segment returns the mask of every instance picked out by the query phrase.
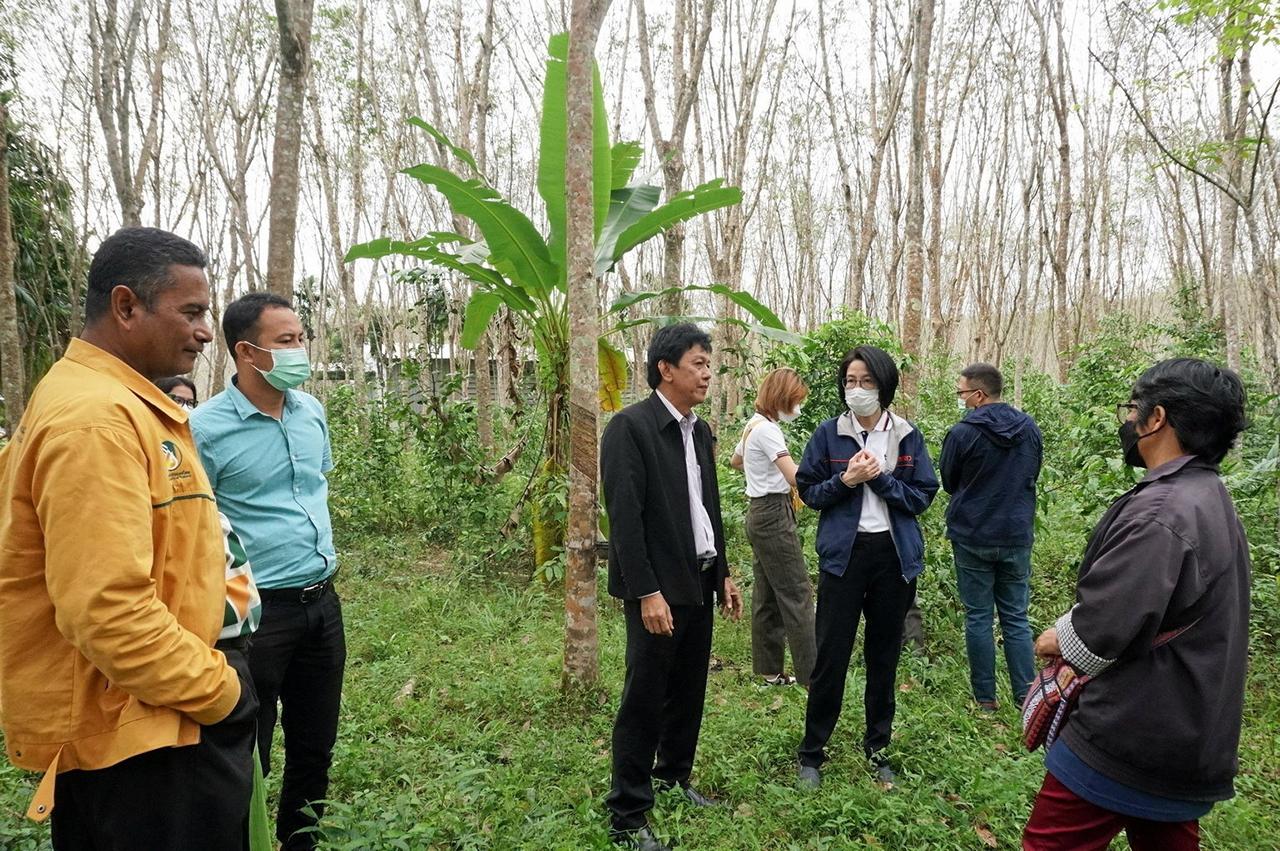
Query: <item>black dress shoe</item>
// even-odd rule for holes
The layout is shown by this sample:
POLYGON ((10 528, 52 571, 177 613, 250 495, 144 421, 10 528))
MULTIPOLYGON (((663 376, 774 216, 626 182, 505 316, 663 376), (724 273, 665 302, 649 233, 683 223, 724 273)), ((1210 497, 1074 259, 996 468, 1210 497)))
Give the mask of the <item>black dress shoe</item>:
POLYGON ((718 801, 702 794, 691 785, 684 785, 682 788, 683 795, 693 806, 701 808, 709 808, 720 807, 722 804, 718 801))
POLYGON ((887 790, 895 787, 898 779, 895 770, 887 757, 879 752, 874 752, 868 755, 868 761, 878 785, 887 790))
POLYGON ((648 826, 634 830, 613 832, 612 837, 613 844, 623 847, 637 849, 641 851, 672 851, 669 847, 663 844, 655 837, 648 826))
POLYGON ((722 806, 721 802, 702 794, 689 783, 678 784, 667 781, 655 780, 654 785, 656 790, 661 793, 670 791, 678 786, 683 797, 693 806, 701 808, 710 808, 722 806))
POLYGON ((814 790, 820 788, 821 784, 821 773, 818 767, 800 764, 798 768, 798 783, 803 789, 814 790))

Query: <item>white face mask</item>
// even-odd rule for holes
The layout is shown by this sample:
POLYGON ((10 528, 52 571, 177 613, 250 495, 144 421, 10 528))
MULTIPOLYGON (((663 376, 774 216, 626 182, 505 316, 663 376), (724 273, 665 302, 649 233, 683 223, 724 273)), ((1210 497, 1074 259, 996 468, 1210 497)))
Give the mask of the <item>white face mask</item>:
POLYGON ((791 412, 778 414, 779 420, 783 422, 791 422, 795 420, 800 416, 802 408, 799 404, 791 412))
POLYGON ((845 394, 846 404, 853 414, 860 416, 869 416, 880 410, 880 405, 878 389, 867 389, 859 387, 846 389, 845 394))
POLYGON ((965 397, 957 397, 957 404, 959 411, 963 412, 967 412, 968 408, 965 397))

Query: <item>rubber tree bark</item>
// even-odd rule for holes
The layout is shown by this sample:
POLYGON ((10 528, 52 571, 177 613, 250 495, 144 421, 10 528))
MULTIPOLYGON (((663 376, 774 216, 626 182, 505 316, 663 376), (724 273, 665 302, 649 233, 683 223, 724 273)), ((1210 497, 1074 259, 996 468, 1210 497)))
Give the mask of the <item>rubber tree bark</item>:
POLYGON ((4 397, 5 425, 11 434, 16 428, 25 408, 25 376, 17 314, 15 264, 16 245, 13 236, 7 163, 8 113, 4 100, 0 97, 0 392, 4 397))
POLYGON ((562 684, 566 691, 592 687, 599 679, 597 620, 596 544, 598 517, 598 340, 600 329, 598 283, 594 271, 593 134, 593 58, 600 27, 611 0, 574 0, 570 20, 570 41, 566 68, 567 120, 566 190, 567 194, 566 225, 570 338, 570 488, 566 548, 565 598, 566 624, 562 684))
POLYGON ((280 63, 270 191, 270 210, 266 281, 269 291, 290 299, 293 294, 296 230, 299 193, 299 164, 306 83, 310 70, 310 47, 314 0, 275 0, 279 39, 280 63))

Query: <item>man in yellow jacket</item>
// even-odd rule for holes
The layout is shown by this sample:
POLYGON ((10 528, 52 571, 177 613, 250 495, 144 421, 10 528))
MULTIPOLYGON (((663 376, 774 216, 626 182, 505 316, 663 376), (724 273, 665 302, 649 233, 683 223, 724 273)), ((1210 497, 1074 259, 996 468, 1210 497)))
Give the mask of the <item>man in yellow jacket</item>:
POLYGON ((222 626, 226 594, 223 534, 210 486, 191 439, 186 412, 152 384, 152 379, 188 372, 212 336, 204 253, 185 239, 152 228, 126 228, 104 241, 91 264, 85 300, 85 329, 37 387, 11 442, 0 453, 0 717, 8 758, 18 767, 46 771, 28 815, 39 820, 51 815, 54 848, 235 849, 243 842, 252 782, 252 751, 257 703, 242 655, 212 648, 222 626))

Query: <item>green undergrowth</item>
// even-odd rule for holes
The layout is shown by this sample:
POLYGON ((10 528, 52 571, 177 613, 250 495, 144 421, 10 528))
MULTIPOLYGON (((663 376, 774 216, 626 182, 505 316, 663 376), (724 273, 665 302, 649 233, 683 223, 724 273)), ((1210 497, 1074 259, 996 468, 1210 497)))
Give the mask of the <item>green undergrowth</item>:
MULTIPOLYGON (((620 608, 614 600, 600 598, 601 687, 594 693, 563 698, 559 686, 563 618, 561 598, 535 584, 521 588, 455 568, 453 558, 416 536, 361 538, 347 551, 341 584, 348 630, 349 657, 329 808, 324 821, 325 847, 337 849, 606 848, 610 733, 623 673, 624 634, 620 608)), ((794 752, 802 729, 805 693, 797 688, 766 688, 750 673, 750 625, 717 618, 713 664, 694 780, 727 804, 717 811, 692 810, 677 795, 661 795, 651 821, 659 834, 687 849, 1015 848, 1043 772, 1041 757, 1021 749, 1016 711, 1007 703, 994 718, 977 713, 968 698, 961 623, 946 574, 934 569, 925 579, 923 598, 929 637, 929 657, 903 656, 894 752, 901 765, 901 785, 890 793, 877 788, 859 760, 862 671, 855 663, 823 788, 813 795, 794 788, 794 752)), ((1280 675, 1269 634, 1256 630, 1236 799, 1217 807, 1203 823, 1205 849, 1265 849, 1280 832, 1280 758, 1275 732, 1280 726, 1280 675)), ((0 766, 0 848, 47 848, 47 830, 20 819, 34 779, 0 766)), ((278 771, 268 781, 274 796, 278 771)))

